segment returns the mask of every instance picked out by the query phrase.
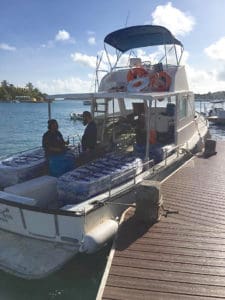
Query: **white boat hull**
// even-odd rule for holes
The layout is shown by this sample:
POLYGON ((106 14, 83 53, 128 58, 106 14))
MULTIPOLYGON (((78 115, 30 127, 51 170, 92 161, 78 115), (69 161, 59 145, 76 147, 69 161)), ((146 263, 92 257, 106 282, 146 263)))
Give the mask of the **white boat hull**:
POLYGON ((211 116, 207 118, 209 119, 208 120, 213 123, 217 125, 225 125, 225 118, 221 118, 217 116, 211 116))
POLYGON ((0 269, 19 277, 27 279, 37 279, 45 277, 61 268, 64 264, 68 261, 78 252, 78 248, 75 248, 68 245, 64 245, 26 237, 6 231, 0 230, 0 269))

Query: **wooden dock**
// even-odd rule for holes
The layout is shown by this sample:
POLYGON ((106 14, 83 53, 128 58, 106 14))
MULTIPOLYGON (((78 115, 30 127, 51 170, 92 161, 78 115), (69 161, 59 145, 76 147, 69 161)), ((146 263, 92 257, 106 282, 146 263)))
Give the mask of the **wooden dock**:
POLYGON ((162 217, 160 221, 149 228, 139 222, 133 217, 127 219, 122 225, 115 243, 115 249, 112 249, 97 299, 152 299, 181 300, 225 299, 225 142, 219 142, 217 146, 217 154, 207 159, 196 157, 192 159, 163 182, 161 186, 165 208, 174 211, 179 210, 178 214, 172 213, 162 217))

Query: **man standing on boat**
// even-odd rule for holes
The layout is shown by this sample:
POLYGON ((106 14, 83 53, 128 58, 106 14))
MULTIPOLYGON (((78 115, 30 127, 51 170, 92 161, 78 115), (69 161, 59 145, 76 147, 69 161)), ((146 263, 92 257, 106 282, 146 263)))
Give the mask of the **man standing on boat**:
POLYGON ((45 151, 46 157, 53 155, 65 153, 66 149, 66 145, 67 143, 65 142, 61 133, 58 129, 58 122, 54 119, 52 119, 48 121, 48 131, 45 132, 42 138, 42 145, 45 151))
POLYGON ((84 133, 81 140, 82 152, 79 156, 79 158, 77 162, 78 165, 81 165, 90 161, 95 158, 96 154, 95 147, 96 149, 97 139, 97 128, 96 124, 92 118, 92 114, 88 111, 84 111, 83 114, 83 125, 86 126, 84 133))
POLYGON ((58 177, 67 172, 75 168, 75 158, 73 154, 67 149, 68 142, 65 142, 61 133, 58 129, 58 122, 54 119, 52 119, 48 121, 48 131, 45 132, 42 138, 42 146, 45 152, 45 153, 47 160, 49 173, 51 176, 55 176, 58 177))
POLYGON ((82 142, 81 140, 82 147, 82 151, 85 152, 89 152, 95 149, 97 141, 97 128, 95 122, 93 121, 91 113, 88 111, 84 111, 83 114, 83 125, 86 126, 84 133, 82 137, 82 142))

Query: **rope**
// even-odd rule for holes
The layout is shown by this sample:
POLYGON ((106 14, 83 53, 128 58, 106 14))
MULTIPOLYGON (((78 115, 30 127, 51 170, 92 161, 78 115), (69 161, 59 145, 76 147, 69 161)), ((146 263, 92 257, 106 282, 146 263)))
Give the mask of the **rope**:
POLYGON ((109 201, 103 202, 99 200, 100 201, 96 200, 98 201, 94 201, 93 203, 90 203, 95 205, 96 204, 101 206, 112 205, 110 204, 115 205, 120 205, 130 207, 136 208, 136 204, 132 204, 126 203, 115 202, 109 201))
POLYGON ((162 215, 165 217, 169 216, 167 215, 170 214, 179 214, 179 212, 180 211, 176 210, 165 209, 163 203, 161 206, 163 213, 162 215))
MULTIPOLYGON (((194 117, 195 128, 196 127, 198 134, 201 140, 203 140, 203 138, 200 133, 199 127, 198 126, 197 121, 194 117)), ((190 107, 193 115, 195 115, 196 111, 195 112, 194 106, 192 106, 188 98, 188 104, 190 107)))

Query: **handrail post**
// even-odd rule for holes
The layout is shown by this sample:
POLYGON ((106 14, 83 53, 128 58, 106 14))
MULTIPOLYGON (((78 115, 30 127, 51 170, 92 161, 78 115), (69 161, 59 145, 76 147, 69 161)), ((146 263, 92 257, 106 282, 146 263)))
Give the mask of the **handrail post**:
POLYGON ((51 117, 51 103, 49 99, 48 104, 48 118, 50 121, 51 117))
POLYGON ((134 170, 134 184, 136 184, 136 176, 135 167, 134 170))
POLYGON ((168 155, 167 150, 168 149, 163 150, 165 157, 165 167, 167 164, 167 159, 168 155))
POLYGON ((111 186, 112 188, 111 180, 112 180, 110 175, 109 186, 109 198, 111 198, 111 186))

